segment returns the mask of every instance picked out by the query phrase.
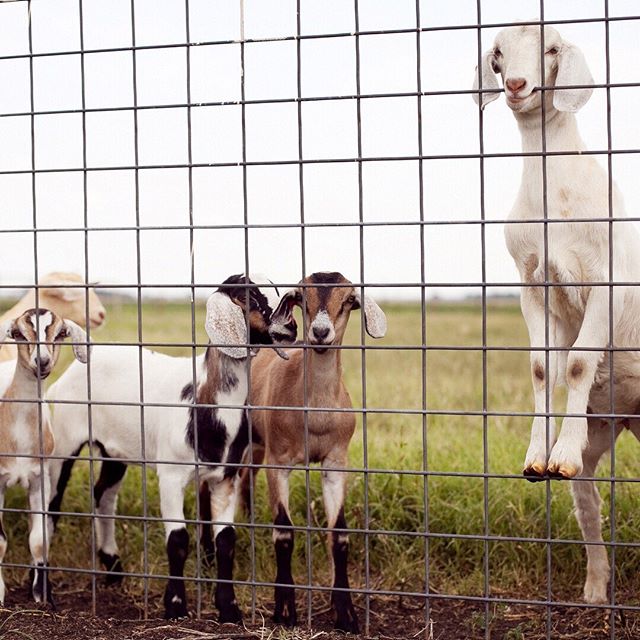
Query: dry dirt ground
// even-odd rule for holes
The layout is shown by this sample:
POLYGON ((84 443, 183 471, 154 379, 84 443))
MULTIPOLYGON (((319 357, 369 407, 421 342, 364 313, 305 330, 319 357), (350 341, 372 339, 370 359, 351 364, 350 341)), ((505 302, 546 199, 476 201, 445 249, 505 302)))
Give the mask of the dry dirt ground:
MULTIPOLYGON (((204 611, 202 619, 186 619, 170 623, 161 619, 143 620, 141 607, 121 590, 98 588, 96 617, 91 615, 91 586, 81 589, 76 582, 72 587, 57 585, 56 610, 35 607, 25 587, 11 590, 7 597, 8 608, 0 610, 0 639, 19 639, 146 640, 323 640, 346 639, 345 635, 332 630, 332 618, 325 601, 314 601, 314 608, 319 612, 312 617, 312 629, 301 627, 286 631, 270 624, 267 607, 258 611, 259 624, 220 625, 215 621, 213 611, 204 611)), ((501 605, 491 605, 489 615, 490 623, 489 638, 499 640, 537 640, 542 638, 589 640, 611 638, 611 623, 615 624, 615 639, 626 640, 640 638, 640 614, 636 612, 618 612, 612 617, 607 611, 582 608, 553 607, 550 613, 551 634, 547 635, 547 613, 544 607, 501 605)), ((486 638, 484 605, 461 601, 439 599, 435 594, 432 598, 429 621, 421 603, 395 598, 372 597, 369 634, 359 637, 372 639, 479 640, 486 638)), ((361 624, 365 613, 358 602, 361 624)), ((300 610, 300 617, 305 618, 305 612, 300 610)))

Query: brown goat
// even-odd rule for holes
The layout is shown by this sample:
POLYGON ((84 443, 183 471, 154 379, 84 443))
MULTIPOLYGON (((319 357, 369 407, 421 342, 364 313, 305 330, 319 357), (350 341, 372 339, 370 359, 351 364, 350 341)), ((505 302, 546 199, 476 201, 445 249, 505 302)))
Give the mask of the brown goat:
MULTIPOLYGON (((75 322, 61 318, 48 309, 29 309, 17 318, 0 322, 0 343, 7 339, 16 340, 18 357, 15 361, 3 363, 0 369, 0 510, 4 503, 5 490, 15 484, 20 484, 29 491, 30 519, 29 545, 33 561, 32 595, 37 602, 52 602, 46 569, 50 535, 44 535, 45 522, 41 513, 48 503, 50 490, 49 477, 49 460, 38 456, 50 456, 54 449, 54 437, 51 429, 49 410, 46 404, 39 405, 43 393, 42 381, 48 377, 58 358, 61 341, 68 336, 73 340, 75 357, 85 364, 87 360, 86 334, 75 322)), ((2 524, 2 512, 0 511, 0 566, 7 548, 7 540, 2 524)), ((0 605, 4 604, 5 586, 0 569, 0 605)))
MULTIPOLYGON (((346 467, 348 463, 348 447, 357 423, 353 412, 336 412, 329 409, 351 409, 352 403, 343 381, 340 349, 351 311, 364 306, 366 330, 374 338, 383 337, 386 331, 386 318, 379 306, 370 298, 363 298, 345 277, 338 273, 321 272, 306 277, 298 287, 286 293, 272 316, 270 332, 274 338, 290 338, 297 328, 292 313, 294 305, 301 306, 305 315, 305 334, 303 344, 310 348, 287 350, 289 361, 275 357, 269 350, 261 351, 251 365, 251 405, 256 406, 277 406, 281 409, 256 409, 251 412, 254 440, 263 446, 254 450, 254 462, 260 462, 264 454, 269 465, 289 466, 316 462, 322 464, 322 489, 328 529, 328 543, 333 565, 333 588, 331 601, 336 613, 335 628, 357 633, 358 622, 350 595, 347 569, 348 543, 344 506, 346 487, 346 467), (306 443, 305 438, 305 412, 286 410, 286 407, 328 408, 328 411, 311 411, 306 414, 306 443)), ((294 537, 289 510, 289 468, 266 468, 269 498, 275 526, 273 533, 277 563, 274 621, 291 625, 297 622, 291 563, 294 537)), ((242 480, 245 485, 251 477, 246 472, 242 480)))

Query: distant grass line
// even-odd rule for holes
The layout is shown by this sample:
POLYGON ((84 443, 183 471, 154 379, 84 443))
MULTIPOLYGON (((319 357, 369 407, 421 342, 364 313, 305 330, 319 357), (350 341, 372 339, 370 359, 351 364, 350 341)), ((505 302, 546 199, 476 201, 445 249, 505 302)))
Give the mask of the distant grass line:
MULTIPOLYGON (((349 526, 365 527, 364 496, 367 481, 370 535, 351 535, 351 572, 354 587, 365 585, 365 544, 369 544, 370 580, 373 588, 425 592, 425 552, 428 559, 430 589, 441 593, 477 595, 484 594, 484 553, 488 549, 489 584, 493 594, 546 598, 547 544, 455 539, 446 534, 484 535, 486 529, 491 536, 547 537, 546 483, 531 484, 520 478, 487 480, 487 514, 485 510, 485 480, 481 477, 403 475, 397 471, 423 469, 423 443, 430 472, 520 474, 528 441, 530 418, 490 417, 486 419, 487 469, 483 445, 485 422, 481 416, 429 415, 423 420, 421 415, 377 413, 368 415, 365 435, 360 415, 350 451, 351 465, 391 471, 352 475, 346 509, 349 526), (381 530, 431 533, 432 538, 380 534, 381 530), (369 457, 363 460, 365 436, 369 457)), ((421 305, 385 304, 389 327, 388 336, 375 344, 415 346, 415 350, 384 350, 365 353, 368 407, 413 410, 422 408, 421 305)), ((444 411, 478 411, 482 409, 482 351, 426 351, 426 408, 444 411)), ((487 409, 495 411, 528 411, 533 409, 527 352, 487 352, 487 409)), ((482 316, 480 304, 428 303, 426 317, 427 345, 476 346, 482 345, 482 316)), ((143 340, 153 342, 191 342, 191 311, 188 304, 156 302, 142 305, 143 340)), ((63 517, 52 548, 51 565, 87 568, 91 566, 90 519, 63 517)), ((551 547, 553 589, 579 600, 586 567, 583 545, 555 543, 551 547)), ((275 574, 270 531, 255 531, 255 559, 251 554, 250 532, 239 524, 236 578, 248 581, 254 564, 256 579, 271 582, 275 574)), ((498 346, 527 346, 529 339, 517 305, 500 301, 487 307, 487 344, 498 346)), ((637 542, 640 529, 637 486, 621 482, 616 488, 616 540, 623 542, 637 542)), ((580 540, 567 483, 551 482, 551 534, 559 540, 580 540)), ((138 321, 136 304, 122 303, 109 306, 107 326, 93 334, 99 342, 137 340, 138 321)), ((143 535, 140 523, 130 521, 116 525, 124 565, 128 570, 143 571, 143 535)), ((91 509, 88 464, 78 462, 62 508, 85 513, 91 509)), ((616 553, 616 583, 622 593, 633 593, 640 564, 638 550, 619 548, 616 553)), ((26 517, 9 514, 4 518, 10 539, 7 561, 28 562, 26 517)), ((141 469, 131 467, 120 495, 119 514, 142 515, 141 469)), ((616 454, 617 476, 638 477, 638 442, 625 432, 616 454)), ((343 351, 344 376, 356 408, 362 405, 360 350, 343 351)), ((149 524, 148 557, 150 572, 166 574, 167 568, 161 524, 149 524)), ((314 584, 330 584, 330 571, 323 534, 310 536, 314 584)), ((295 525, 305 525, 306 503, 304 472, 293 473, 291 505, 295 525)), ((324 518, 318 470, 310 473, 312 525, 323 525, 324 518)), ((298 533, 294 558, 296 581, 307 584, 305 533, 298 533)), ((258 475, 255 522, 269 523, 264 474, 258 475)), ((149 515, 160 516, 155 474, 148 473, 149 515)), ((609 539, 610 483, 601 482, 605 539, 609 539)), ((359 344, 360 333, 359 313, 351 319, 345 344, 359 344)), ((21 490, 12 489, 7 495, 7 507, 24 507, 26 498, 21 490)), ((134 600, 142 599, 142 580, 127 579, 125 588, 134 600)), ((195 529, 190 529, 192 544, 186 575, 196 576, 195 529)), ((202 305, 196 308, 196 339, 205 342, 202 305)), ((158 594, 164 585, 159 581, 151 583, 154 607, 162 606, 158 594)), ((190 355, 191 348, 166 347, 160 350, 173 355, 190 355)), ((26 581, 26 571, 8 571, 10 583, 26 581)), ((238 590, 245 609, 250 602, 250 589, 238 590)), ((190 490, 186 514, 195 516, 194 497, 190 490)), ((67 346, 58 373, 72 358, 67 346)), ((270 589, 259 589, 259 600, 270 597, 270 589)), ((57 580, 74 580, 67 574, 57 580)), ((608 463, 600 471, 606 476, 608 463)))

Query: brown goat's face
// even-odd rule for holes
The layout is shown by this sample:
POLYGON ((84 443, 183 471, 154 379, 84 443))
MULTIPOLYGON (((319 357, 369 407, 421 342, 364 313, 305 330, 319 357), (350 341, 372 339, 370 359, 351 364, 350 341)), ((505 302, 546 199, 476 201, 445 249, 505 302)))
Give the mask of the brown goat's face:
POLYGON ((87 337, 84 331, 72 320, 64 320, 48 309, 29 309, 16 319, 5 322, 0 325, 0 343, 9 338, 14 340, 17 347, 19 364, 25 369, 29 371, 37 378, 46 379, 55 365, 59 355, 60 344, 65 338, 70 337, 73 343, 73 349, 76 359, 83 363, 87 362, 87 337))
POLYGON ((285 294, 272 317, 272 326, 270 331, 275 341, 291 340, 296 335, 297 327, 293 314, 293 306, 300 306, 305 314, 306 343, 314 346, 314 351, 321 353, 328 351, 327 347, 342 344, 350 312, 359 307, 358 297, 349 280, 337 272, 319 272, 306 277, 297 288, 285 294))
POLYGON ((18 358, 22 366, 31 372, 35 378, 46 379, 54 367, 59 355, 60 343, 68 335, 66 326, 61 318, 47 309, 30 309, 13 321, 6 330, 7 336, 13 339, 16 343, 18 351, 18 358))
POLYGON ((304 283, 308 285, 317 285, 306 288, 306 313, 307 342, 315 347, 316 353, 323 353, 327 351, 326 346, 342 344, 350 313, 353 308, 358 308, 355 291, 352 286, 331 286, 335 285, 350 285, 351 283, 339 273, 316 273, 305 279, 304 283))

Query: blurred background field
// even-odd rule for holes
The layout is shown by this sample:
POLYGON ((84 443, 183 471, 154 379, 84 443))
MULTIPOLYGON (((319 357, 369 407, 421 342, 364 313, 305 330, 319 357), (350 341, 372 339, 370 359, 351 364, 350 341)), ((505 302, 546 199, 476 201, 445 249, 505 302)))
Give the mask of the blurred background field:
MULTIPOLYGON (((549 547, 545 542, 483 541, 463 537, 489 534, 496 537, 546 538, 548 527, 554 542, 550 547, 553 597, 579 601, 585 569, 583 545, 566 542, 580 540, 567 482, 529 484, 520 475, 528 441, 530 417, 483 416, 483 315, 479 300, 456 303, 431 302, 426 306, 425 407, 440 413, 423 418, 422 329, 420 304, 383 304, 390 326, 385 339, 366 343, 381 348, 365 351, 367 408, 392 411, 368 413, 364 430, 361 413, 351 447, 351 466, 362 471, 352 473, 346 511, 349 526, 371 532, 351 534, 351 586, 424 593, 426 570, 432 592, 478 596, 485 594, 484 570, 487 565, 490 593, 521 598, 547 598, 547 555, 549 547), (518 476, 485 479, 483 473, 518 476), (547 492, 550 491, 550 519, 546 517, 547 492), (369 576, 365 571, 366 554, 369 558, 369 576)), ((486 408, 495 413, 532 411, 526 331, 517 302, 489 299, 486 316, 486 343, 489 347, 520 346, 522 351, 486 351, 486 408)), ((141 338, 146 343, 191 343, 191 306, 159 301, 142 305, 141 338)), ((257 527, 252 539, 245 514, 238 514, 237 580, 273 581, 275 575, 271 531, 257 527)), ((63 517, 50 553, 53 567, 92 568, 91 524, 89 518, 63 517)), ((295 575, 298 584, 329 585, 331 577, 323 533, 296 534, 295 575)), ((125 342, 138 340, 137 305, 128 301, 110 303, 106 325, 92 334, 94 342, 125 342)), ((621 482, 615 488, 615 537, 620 542, 636 542, 639 528, 636 484, 621 482)), ((137 520, 117 522, 117 537, 126 571, 143 572, 145 563, 143 525, 137 520)), ((616 584, 626 604, 637 604, 635 596, 628 596, 639 569, 638 550, 632 547, 616 549, 616 584)), ((78 462, 62 509, 83 513, 90 512, 89 464, 78 462)), ((9 513, 4 517, 10 540, 6 562, 28 563, 26 515, 9 513)), ((130 467, 120 497, 119 514, 135 516, 143 515, 141 469, 130 467)), ((343 350, 344 376, 355 407, 362 407, 362 357, 360 349, 343 350)), ((147 570, 154 575, 168 573, 161 523, 148 524, 147 570)), ((638 444, 626 431, 620 439, 616 457, 616 477, 637 477, 638 444)), ((293 472, 291 505, 294 524, 304 526, 308 515, 304 471, 293 472)), ((310 471, 310 525, 324 525, 319 471, 310 471)), ((610 482, 606 481, 609 461, 600 467, 605 539, 611 536, 610 482)), ((264 474, 260 474, 255 494, 255 523, 270 523, 264 474)), ((67 590, 91 583, 88 575, 55 572, 53 580, 67 590)), ((155 473, 148 471, 149 515, 160 516, 155 473)), ((198 569, 193 525, 187 576, 212 576, 203 566, 198 569)), ((142 602, 145 590, 142 579, 126 578, 123 587, 133 600, 142 602)), ((149 581, 151 612, 161 613, 162 580, 149 581)), ((354 312, 344 345, 360 345, 360 317, 354 312)), ((7 508, 25 508, 25 492, 15 488, 8 493, 7 508)), ((196 341, 205 343, 203 306, 195 307, 196 341)), ((27 569, 8 569, 9 586, 27 582, 27 569)), ((156 349, 173 355, 190 356, 191 347, 161 346, 156 349)), ((237 591, 245 611, 251 605, 251 588, 241 586, 237 591)), ((202 584, 202 608, 211 609, 211 583, 202 584)), ((271 588, 257 588, 258 605, 269 605, 271 588)), ((56 374, 62 372, 72 357, 66 346, 56 374)), ((194 491, 189 491, 187 517, 195 518, 194 491)), ((189 582, 193 609, 196 587, 189 582)))

